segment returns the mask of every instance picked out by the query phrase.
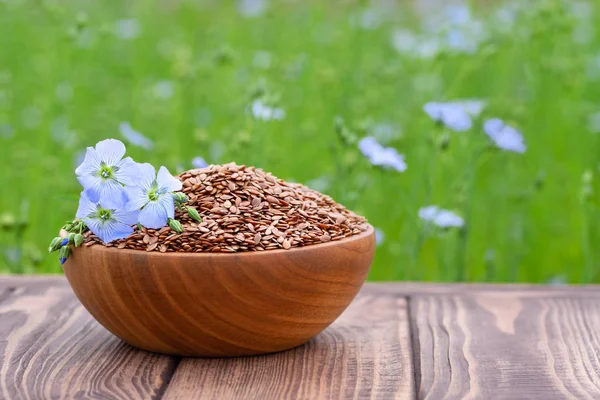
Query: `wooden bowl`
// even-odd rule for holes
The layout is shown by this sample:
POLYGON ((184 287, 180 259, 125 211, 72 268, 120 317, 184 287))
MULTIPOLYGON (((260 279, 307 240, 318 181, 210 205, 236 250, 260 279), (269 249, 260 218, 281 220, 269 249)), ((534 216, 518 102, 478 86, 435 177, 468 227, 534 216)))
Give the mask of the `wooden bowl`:
POLYGON ((80 301, 96 320, 114 334, 135 347, 155 352, 185 356, 245 356, 281 351, 301 345, 329 326, 349 305, 366 279, 375 251, 375 230, 370 226, 366 232, 338 241, 292 249, 227 254, 191 253, 165 253, 109 248, 98 245, 76 248, 63 267, 69 282, 80 301))

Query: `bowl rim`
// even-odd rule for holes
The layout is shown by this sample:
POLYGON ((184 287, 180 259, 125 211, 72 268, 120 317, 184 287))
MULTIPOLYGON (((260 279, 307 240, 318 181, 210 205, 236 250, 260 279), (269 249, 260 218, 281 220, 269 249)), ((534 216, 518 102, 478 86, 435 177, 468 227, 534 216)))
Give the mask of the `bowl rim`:
POLYGON ((132 255, 138 255, 143 254, 148 257, 171 257, 175 256, 180 257, 207 258, 212 258, 217 257, 221 258, 256 257, 263 257, 270 254, 296 254, 302 252, 306 252, 316 248, 324 250, 356 241, 363 240, 375 234, 375 228, 369 223, 367 230, 360 233, 340 240, 332 241, 287 249, 280 249, 260 251, 247 251, 227 253, 213 252, 167 252, 163 253, 156 251, 150 251, 130 249, 118 249, 114 247, 106 247, 100 244, 96 244, 86 247, 82 246, 76 250, 98 250, 109 254, 132 255))

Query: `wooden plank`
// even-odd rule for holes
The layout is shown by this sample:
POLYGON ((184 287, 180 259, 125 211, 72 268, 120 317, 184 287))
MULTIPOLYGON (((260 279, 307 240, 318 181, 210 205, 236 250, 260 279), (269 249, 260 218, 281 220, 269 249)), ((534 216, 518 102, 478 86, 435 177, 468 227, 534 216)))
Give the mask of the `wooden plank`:
POLYGON ((315 398, 370 399, 414 398, 414 379, 406 303, 404 298, 396 296, 377 296, 359 295, 342 316, 331 326, 307 344, 286 352, 262 356, 231 359, 184 359, 180 364, 165 394, 165 399, 311 399, 315 398))
POLYGON ((410 299, 411 326, 413 339, 417 385, 419 398, 434 399, 492 398, 497 399, 561 399, 565 398, 600 399, 600 299, 596 297, 520 296, 512 292, 482 292, 463 295, 416 296, 410 299))
POLYGON ((0 303, 0 399, 106 398, 147 399, 160 397, 178 362, 176 358, 138 351, 125 344, 94 321, 78 302, 64 278, 36 278, 29 280, 23 278, 9 279, 3 278, 0 288, 9 294, 0 303))
POLYGON ((600 285, 559 285, 521 284, 498 284, 476 283, 428 283, 406 282, 382 283, 372 282, 364 285, 362 292, 369 294, 387 294, 407 296, 422 295, 476 294, 476 293, 499 292, 512 292, 524 297, 536 297, 541 295, 556 296, 581 297, 600 297, 600 285))

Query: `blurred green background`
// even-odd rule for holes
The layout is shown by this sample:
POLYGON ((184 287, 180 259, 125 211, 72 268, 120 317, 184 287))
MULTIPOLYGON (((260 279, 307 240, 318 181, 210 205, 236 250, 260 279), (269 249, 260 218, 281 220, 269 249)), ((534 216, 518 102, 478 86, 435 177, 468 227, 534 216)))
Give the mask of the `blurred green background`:
POLYGON ((191 168, 194 157, 202 157, 209 163, 233 162, 259 166, 284 179, 308 184, 367 217, 378 230, 378 249, 370 280, 600 282, 598 179, 600 168, 600 6, 597 2, 549 0, 531 2, 363 1, 239 1, 173 0, 116 2, 0 0, 0 272, 31 273, 61 273, 56 254, 46 255, 47 246, 65 220, 74 218, 80 187, 73 173, 87 147, 109 136, 123 140, 135 161, 166 165, 174 173, 191 168), (436 123, 422 110, 426 102, 478 99, 486 103, 470 130, 460 133, 436 123), (356 140, 368 135, 404 154, 408 168, 404 173, 372 166, 359 150, 356 140), (523 133, 527 149, 522 155, 493 148, 481 125, 489 117, 500 118, 523 133), (419 218, 418 209, 435 204, 465 219, 462 228, 442 229, 419 218), (132 136, 131 128, 144 136, 132 136))

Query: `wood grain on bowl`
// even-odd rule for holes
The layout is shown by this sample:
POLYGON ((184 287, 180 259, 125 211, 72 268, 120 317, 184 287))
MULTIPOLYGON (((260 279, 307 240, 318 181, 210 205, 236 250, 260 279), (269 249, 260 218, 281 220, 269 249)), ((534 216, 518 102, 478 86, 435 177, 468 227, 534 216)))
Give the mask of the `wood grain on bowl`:
POLYGON ((371 226, 366 232, 343 240, 287 250, 226 254, 188 253, 160 253, 110 248, 98 245, 77 248, 62 267, 75 293, 87 310, 106 328, 127 342, 142 349, 163 353, 188 356, 237 356, 267 353, 293 348, 309 340, 328 326, 346 309, 366 279, 375 251, 375 230, 371 226))

